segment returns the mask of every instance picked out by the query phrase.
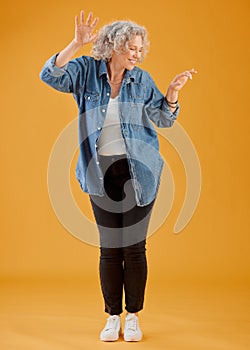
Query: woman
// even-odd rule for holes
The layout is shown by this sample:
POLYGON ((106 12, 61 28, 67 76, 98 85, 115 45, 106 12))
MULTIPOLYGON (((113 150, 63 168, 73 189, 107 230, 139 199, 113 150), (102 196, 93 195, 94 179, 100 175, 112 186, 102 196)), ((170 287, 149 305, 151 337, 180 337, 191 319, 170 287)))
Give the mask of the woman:
POLYGON ((147 276, 146 244, 147 230, 151 212, 157 195, 163 163, 160 155, 157 135, 152 122, 159 127, 171 127, 179 112, 178 93, 195 72, 194 68, 177 75, 169 85, 166 96, 160 92, 147 72, 136 66, 143 61, 147 51, 148 42, 145 28, 129 21, 120 21, 104 26, 97 35, 93 33, 99 18, 94 19, 91 12, 84 22, 84 12, 80 11, 80 19, 75 16, 75 37, 65 49, 51 57, 46 63, 40 75, 43 81, 59 91, 73 93, 79 108, 79 145, 80 151, 76 171, 77 178, 83 191, 88 193, 100 235, 100 279, 105 305, 105 310, 109 315, 107 322, 100 335, 101 341, 116 341, 121 333, 121 322, 123 287, 125 292, 126 314, 124 333, 124 341, 139 341, 143 338, 138 319, 138 312, 142 310, 147 276), (83 56, 71 59, 81 48, 93 41, 93 57, 83 56))

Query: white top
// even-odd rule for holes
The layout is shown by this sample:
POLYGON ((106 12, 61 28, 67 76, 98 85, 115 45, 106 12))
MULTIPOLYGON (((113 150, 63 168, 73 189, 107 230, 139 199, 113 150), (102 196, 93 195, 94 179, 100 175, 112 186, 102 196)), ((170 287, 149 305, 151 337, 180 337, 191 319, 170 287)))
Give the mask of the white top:
POLYGON ((98 142, 98 153, 102 155, 118 155, 126 153, 125 143, 121 133, 121 128, 119 116, 118 101, 118 96, 114 98, 110 98, 107 109, 106 117, 104 123, 98 142))

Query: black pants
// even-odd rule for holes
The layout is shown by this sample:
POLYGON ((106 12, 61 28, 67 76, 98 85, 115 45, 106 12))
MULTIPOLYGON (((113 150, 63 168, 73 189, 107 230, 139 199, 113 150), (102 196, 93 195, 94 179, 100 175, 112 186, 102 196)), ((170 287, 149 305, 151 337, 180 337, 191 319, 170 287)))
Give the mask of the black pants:
POLYGON ((127 159, 125 155, 119 156, 100 156, 100 164, 103 170, 104 176, 104 185, 106 193, 104 197, 90 195, 91 203, 100 235, 100 276, 101 286, 105 304, 105 311, 111 315, 119 315, 123 311, 122 307, 123 287, 125 292, 125 309, 129 312, 134 313, 139 311, 143 308, 145 288, 147 277, 146 242, 147 230, 154 201, 143 207, 136 206, 135 195, 131 180, 127 159))

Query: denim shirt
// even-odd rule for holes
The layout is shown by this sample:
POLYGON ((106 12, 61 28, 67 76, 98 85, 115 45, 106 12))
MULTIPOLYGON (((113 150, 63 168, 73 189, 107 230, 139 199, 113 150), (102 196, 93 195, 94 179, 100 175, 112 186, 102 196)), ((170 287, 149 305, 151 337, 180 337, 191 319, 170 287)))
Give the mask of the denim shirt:
MULTIPOLYGON (((157 195, 163 164, 163 160, 159 153, 159 142, 153 123, 158 127, 171 127, 179 113, 179 103, 173 114, 170 109, 163 94, 159 91, 149 73, 135 66, 132 70, 126 70, 121 86, 118 99, 119 103, 119 115, 121 126, 121 131, 125 144, 128 162, 137 205, 144 206, 150 203, 157 195)), ((40 78, 51 87, 62 92, 72 93, 78 105, 78 127, 79 147, 80 151, 76 168, 76 176, 83 191, 90 194, 104 196, 103 174, 100 166, 97 146, 99 137, 102 130, 111 93, 111 89, 108 78, 107 64, 105 60, 97 60, 89 56, 82 56, 68 62, 65 66, 59 68, 54 65, 58 52, 46 62, 40 74, 40 78)))

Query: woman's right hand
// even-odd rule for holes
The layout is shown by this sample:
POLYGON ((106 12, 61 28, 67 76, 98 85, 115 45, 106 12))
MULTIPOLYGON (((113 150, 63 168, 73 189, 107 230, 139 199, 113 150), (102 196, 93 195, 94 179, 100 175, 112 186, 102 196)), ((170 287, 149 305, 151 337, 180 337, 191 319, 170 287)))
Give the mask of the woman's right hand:
POLYGON ((75 43, 80 47, 93 41, 97 38, 98 34, 99 33, 93 34, 95 35, 92 34, 96 26, 99 19, 97 16, 93 21, 92 20, 93 16, 93 12, 90 12, 84 24, 84 12, 82 9, 80 12, 80 22, 78 16, 75 16, 75 43), (92 25, 91 22, 91 20, 92 21, 92 25))

